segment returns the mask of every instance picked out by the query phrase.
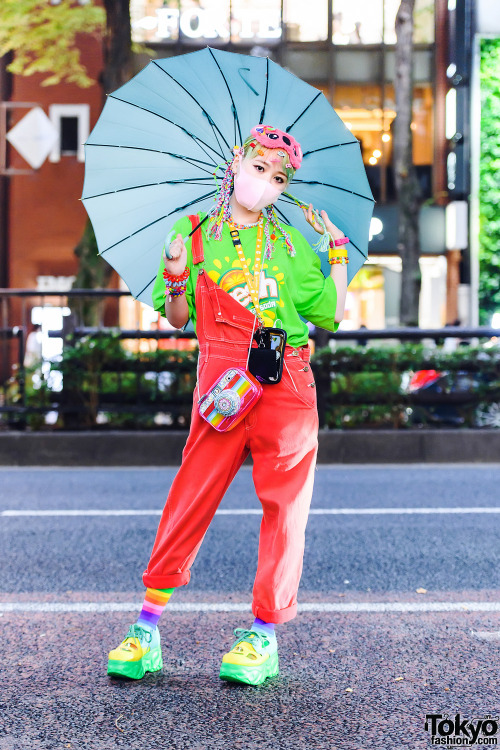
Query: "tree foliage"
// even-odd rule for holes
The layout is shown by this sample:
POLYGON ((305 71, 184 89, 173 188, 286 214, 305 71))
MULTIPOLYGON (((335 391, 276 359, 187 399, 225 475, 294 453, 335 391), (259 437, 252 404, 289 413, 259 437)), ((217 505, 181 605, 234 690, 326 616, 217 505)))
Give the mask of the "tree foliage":
POLYGON ((62 0, 57 4, 52 4, 47 0, 0 0, 0 57, 13 51, 15 60, 7 67, 10 73, 21 75, 32 75, 36 73, 48 76, 42 82, 43 87, 60 83, 73 83, 81 87, 89 87, 95 83, 88 75, 80 59, 80 49, 76 41, 77 34, 95 33, 100 38, 104 30, 106 18, 104 9, 96 6, 91 2, 81 5, 71 0, 62 0))
POLYGON ((479 197, 480 209, 480 228, 479 259, 480 263, 479 284, 479 311, 481 324, 490 324, 492 313, 500 311, 500 142, 498 136, 500 121, 500 39, 482 39, 481 44, 481 63, 480 68, 481 90, 481 140, 479 197))

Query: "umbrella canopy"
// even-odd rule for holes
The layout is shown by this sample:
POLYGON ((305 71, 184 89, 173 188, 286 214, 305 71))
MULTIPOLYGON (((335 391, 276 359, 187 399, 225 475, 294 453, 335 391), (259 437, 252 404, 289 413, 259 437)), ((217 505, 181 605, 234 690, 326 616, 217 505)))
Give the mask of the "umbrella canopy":
MULTIPOLYGON (((152 306, 152 291, 166 237, 180 216, 212 209, 217 185, 236 144, 240 147, 254 125, 264 123, 291 133, 303 148, 303 161, 287 191, 304 203, 326 210, 331 220, 350 238, 348 277, 350 282, 366 259, 373 202, 357 140, 345 126, 322 93, 267 58, 244 55, 208 48, 200 51, 150 62, 139 74, 108 96, 104 109, 85 146, 85 178, 82 199, 94 228, 100 254, 117 270, 135 298, 152 306)), ((305 220, 301 209, 283 195, 274 205, 280 218, 299 229, 312 245, 319 237, 305 220)), ((324 257, 325 269, 330 269, 324 257)))

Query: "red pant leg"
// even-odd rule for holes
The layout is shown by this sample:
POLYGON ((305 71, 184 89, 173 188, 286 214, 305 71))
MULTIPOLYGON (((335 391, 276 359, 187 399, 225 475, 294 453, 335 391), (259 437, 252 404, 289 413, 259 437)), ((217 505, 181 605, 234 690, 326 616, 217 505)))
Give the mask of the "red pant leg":
POLYGON ((143 583, 147 587, 164 589, 188 584, 191 574, 190 569, 216 511, 232 480, 249 452, 245 445, 246 436, 244 421, 228 432, 220 433, 199 416, 197 409, 198 392, 195 388, 191 428, 183 454, 182 463, 172 484, 162 515, 148 566, 143 575, 143 583))
POLYGON ((312 495, 318 443, 318 418, 313 376, 307 361, 307 353, 301 352, 285 358, 288 366, 280 384, 268 387, 256 408, 254 427, 249 431, 251 449, 254 462, 253 476, 256 491, 263 508, 263 517, 261 522, 257 571, 254 584, 252 610, 254 615, 268 622, 283 623, 294 618, 297 612, 297 593, 302 572, 306 528, 312 495))

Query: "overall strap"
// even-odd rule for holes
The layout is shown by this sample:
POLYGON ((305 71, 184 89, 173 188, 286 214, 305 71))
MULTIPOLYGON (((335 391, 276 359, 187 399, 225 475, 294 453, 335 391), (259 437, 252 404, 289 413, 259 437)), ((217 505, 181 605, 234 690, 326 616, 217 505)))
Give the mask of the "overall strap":
MULTIPOLYGON (((197 228, 199 229, 191 236, 192 242, 192 251, 193 265, 196 265, 204 261, 203 239, 202 236, 201 228, 197 228)), ((188 217, 191 222, 193 230, 200 222, 198 215, 189 215, 188 217)))

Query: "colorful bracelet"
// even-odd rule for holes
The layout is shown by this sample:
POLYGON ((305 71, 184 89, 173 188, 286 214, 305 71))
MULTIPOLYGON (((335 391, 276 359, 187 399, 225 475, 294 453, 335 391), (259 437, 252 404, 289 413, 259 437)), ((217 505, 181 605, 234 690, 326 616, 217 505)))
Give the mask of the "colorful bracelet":
POLYGON ((169 273, 166 269, 163 271, 163 275, 166 285, 166 291, 169 296, 169 301, 171 301, 173 297, 179 297, 186 293, 187 285, 187 280, 190 274, 190 269, 186 268, 182 274, 174 275, 169 273))
MULTIPOLYGON (((339 241, 335 240, 335 244, 333 240, 329 240, 329 254, 331 254, 338 242, 339 242, 340 247, 342 245, 348 244, 345 242, 340 242, 340 239, 339 241)), ((342 256, 347 257, 347 249, 345 248, 344 247, 343 251, 339 251, 339 256, 342 256)), ((347 239, 347 243, 348 242, 348 238, 344 238, 342 239, 347 239)))
POLYGON ((330 265, 339 264, 343 265, 349 263, 347 250, 345 247, 342 253, 342 250, 335 255, 332 254, 338 241, 341 246, 347 244, 349 238, 341 238, 342 240, 346 240, 346 242, 338 240, 330 240, 329 245, 329 250, 328 261, 330 265))
POLYGON ((335 246, 340 246, 349 243, 349 238, 347 237, 343 237, 341 238, 335 239, 335 243, 334 241, 335 246))
POLYGON ((176 275, 171 274, 165 269, 163 272, 163 277, 165 281, 171 282, 173 284, 186 281, 190 274, 190 270, 187 266, 182 274, 176 275))
POLYGON ((182 288, 172 289, 167 289, 169 296, 169 301, 171 301, 172 297, 178 297, 183 295, 186 291, 186 287, 180 287, 182 288))
POLYGON ((329 256, 328 261, 330 265, 336 264, 340 264, 344 265, 349 263, 349 260, 347 256, 333 256, 335 257, 330 257, 329 256))
POLYGON ((168 293, 169 297, 169 301, 170 301, 175 297, 179 297, 186 293, 186 285, 184 284, 185 285, 180 285, 176 287, 166 287, 166 293, 168 293))

